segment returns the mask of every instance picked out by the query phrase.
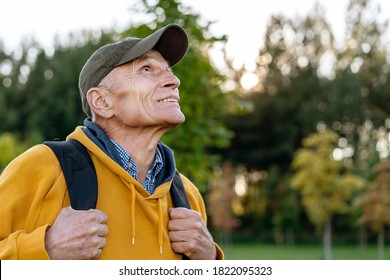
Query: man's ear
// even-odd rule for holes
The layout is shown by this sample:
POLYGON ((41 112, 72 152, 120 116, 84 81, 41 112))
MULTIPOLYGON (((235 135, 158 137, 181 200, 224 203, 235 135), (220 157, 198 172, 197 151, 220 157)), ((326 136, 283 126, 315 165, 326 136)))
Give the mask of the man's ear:
POLYGON ((112 104, 110 97, 111 97, 110 94, 107 89, 97 87, 93 87, 87 92, 86 97, 89 105, 92 111, 96 114, 104 118, 110 118, 114 115, 111 104, 112 104))

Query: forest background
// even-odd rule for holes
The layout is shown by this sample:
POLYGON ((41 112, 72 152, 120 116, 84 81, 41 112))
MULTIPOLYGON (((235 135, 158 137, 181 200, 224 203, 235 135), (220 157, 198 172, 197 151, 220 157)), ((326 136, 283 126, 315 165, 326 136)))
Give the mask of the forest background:
POLYGON ((335 37, 318 4, 307 16, 292 19, 282 15, 274 15, 269 20, 254 66, 250 70, 243 65, 237 67, 225 50, 222 67, 213 64, 209 51, 217 45, 223 52, 228 41, 226 36, 215 36, 209 31, 213 23, 205 20, 178 0, 165 0, 153 1, 141 0, 130 9, 137 13, 146 15, 146 21, 141 24, 132 25, 120 32, 114 30, 86 31, 70 34, 67 43, 57 42, 50 53, 34 40, 25 40, 18 49, 8 50, 0 43, 0 172, 15 157, 33 145, 49 139, 64 139, 77 126, 82 124, 85 117, 82 111, 77 86, 80 69, 91 53, 101 45, 128 36, 141 37, 168 23, 175 22, 185 27, 190 37, 190 49, 184 60, 173 69, 181 81, 181 107, 186 116, 186 123, 165 135, 163 141, 174 149, 179 169, 198 186, 205 198, 209 215, 209 226, 218 242, 227 246, 231 244, 270 244, 280 246, 296 246, 304 244, 321 244, 323 248, 322 258, 331 259, 333 244, 350 244, 362 247, 375 243, 378 247, 378 258, 385 258, 385 245, 390 238, 390 164, 389 160, 390 98, 390 55, 387 37, 388 23, 379 21, 380 7, 373 7, 371 0, 350 0, 345 16, 346 36, 341 44, 335 44, 335 37))

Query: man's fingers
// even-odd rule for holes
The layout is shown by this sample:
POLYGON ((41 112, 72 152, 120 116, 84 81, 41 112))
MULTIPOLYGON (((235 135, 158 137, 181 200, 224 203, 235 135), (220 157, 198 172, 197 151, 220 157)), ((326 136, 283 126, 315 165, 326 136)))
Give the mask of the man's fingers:
POLYGON ((103 237, 107 236, 108 232, 108 227, 104 224, 103 223, 100 227, 98 234, 98 236, 103 237))
POLYGON ((180 207, 178 208, 169 208, 168 211, 169 215, 171 219, 181 219, 196 218, 201 217, 199 212, 189 209, 180 207))
POLYGON ((77 213, 82 214, 84 213, 86 215, 90 215, 92 220, 93 220, 99 223, 104 224, 106 223, 108 219, 107 214, 100 210, 96 209, 91 209, 86 211, 82 210, 76 210, 72 209, 77 213))
POLYGON ((88 211, 93 211, 93 212, 96 216, 96 221, 100 223, 105 224, 107 222, 108 218, 107 214, 104 212, 100 210, 96 209, 92 209, 88 211))

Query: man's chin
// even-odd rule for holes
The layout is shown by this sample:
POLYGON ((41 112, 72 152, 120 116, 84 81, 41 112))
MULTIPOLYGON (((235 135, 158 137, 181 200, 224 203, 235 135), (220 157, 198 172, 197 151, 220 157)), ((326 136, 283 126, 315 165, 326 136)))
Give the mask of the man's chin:
POLYGON ((181 119, 179 119, 169 122, 169 126, 172 128, 176 128, 177 127, 183 123, 185 122, 185 118, 184 117, 181 119))

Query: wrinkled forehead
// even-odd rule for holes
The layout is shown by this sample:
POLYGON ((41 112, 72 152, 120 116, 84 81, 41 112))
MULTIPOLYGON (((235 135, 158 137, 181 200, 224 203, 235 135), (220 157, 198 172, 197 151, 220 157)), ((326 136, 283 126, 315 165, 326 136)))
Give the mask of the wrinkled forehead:
POLYGON ((155 61, 164 64, 169 68, 170 67, 168 61, 157 51, 152 49, 139 57, 130 62, 131 63, 135 64, 137 63, 141 63, 147 61, 155 61))

